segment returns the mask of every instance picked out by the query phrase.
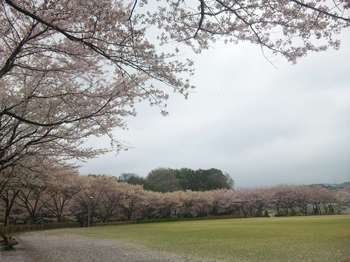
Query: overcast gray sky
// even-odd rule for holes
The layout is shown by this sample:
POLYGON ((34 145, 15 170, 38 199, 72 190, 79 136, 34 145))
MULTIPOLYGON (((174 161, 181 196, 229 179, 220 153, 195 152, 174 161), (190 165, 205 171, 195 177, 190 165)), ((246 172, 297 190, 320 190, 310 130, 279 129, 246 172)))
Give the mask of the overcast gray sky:
MULTIPOLYGON (((156 167, 168 167, 175 168, 188 167, 193 169, 214 167, 229 172, 239 187, 262 186, 280 184, 336 183, 350 180, 350 33, 345 32, 340 51, 330 51, 314 54, 299 60, 295 66, 274 55, 271 59, 276 68, 265 59, 259 47, 246 44, 234 45, 216 44, 209 50, 199 55, 193 55, 196 71, 192 81, 197 87, 188 100, 178 95, 171 95, 168 109, 170 114, 166 117, 161 116, 159 109, 143 104, 137 106, 138 116, 129 119, 129 130, 125 131, 115 130, 115 135, 129 145, 130 149, 119 154, 111 153, 84 163, 81 168, 81 174, 95 173, 119 176, 122 172, 133 172, 143 176, 156 167)), ((101 139, 93 143, 102 143, 101 139)))

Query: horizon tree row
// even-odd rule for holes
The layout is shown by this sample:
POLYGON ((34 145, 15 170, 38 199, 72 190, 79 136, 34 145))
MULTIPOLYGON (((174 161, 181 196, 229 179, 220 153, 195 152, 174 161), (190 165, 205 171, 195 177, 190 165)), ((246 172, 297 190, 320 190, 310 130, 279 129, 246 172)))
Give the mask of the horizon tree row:
POLYGON ((44 164, 36 169, 16 169, 20 174, 16 180, 12 179, 0 192, 0 212, 3 216, 0 220, 5 225, 23 223, 48 223, 53 222, 76 221, 83 226, 93 223, 132 220, 140 220, 168 218, 191 218, 213 216, 253 217, 270 216, 323 215, 339 214, 350 202, 350 187, 335 192, 322 186, 277 186, 265 188, 247 189, 222 189, 207 191, 177 191, 164 193, 145 190, 141 185, 133 185, 121 182, 116 177, 102 176, 80 176, 74 168, 44 161, 44 164))

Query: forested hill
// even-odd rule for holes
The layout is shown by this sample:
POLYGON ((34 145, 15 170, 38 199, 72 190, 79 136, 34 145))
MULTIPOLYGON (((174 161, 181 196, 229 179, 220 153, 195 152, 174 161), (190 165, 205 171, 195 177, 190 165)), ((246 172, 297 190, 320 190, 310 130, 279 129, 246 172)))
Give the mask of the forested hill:
POLYGON ((205 191, 219 189, 228 189, 233 188, 234 182, 230 175, 218 169, 213 168, 209 169, 202 169, 194 170, 187 168, 176 169, 164 168, 159 168, 153 170, 144 178, 132 173, 123 174, 119 177, 119 181, 126 182, 130 184, 134 184, 143 185, 144 189, 152 191, 161 192, 186 191, 186 190, 197 191, 205 191))
MULTIPOLYGON (((124 182, 135 185, 142 185, 145 190, 160 192, 187 191, 185 190, 198 191, 205 191, 219 189, 230 189, 234 187, 234 181, 229 174, 215 168, 194 170, 187 168, 176 169, 166 168, 158 168, 151 171, 145 178, 133 173, 125 173, 118 177, 118 181, 124 182)), ((350 187, 350 181, 349 181, 337 184, 327 184, 323 183, 315 184, 310 184, 309 186, 321 187, 335 191, 342 190, 350 187)))

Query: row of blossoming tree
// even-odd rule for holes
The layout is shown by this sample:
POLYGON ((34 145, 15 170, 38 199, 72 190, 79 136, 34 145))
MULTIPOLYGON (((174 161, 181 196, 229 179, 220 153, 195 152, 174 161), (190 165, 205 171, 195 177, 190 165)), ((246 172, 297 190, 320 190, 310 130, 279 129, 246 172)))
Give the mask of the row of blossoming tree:
POLYGON ((223 189, 208 191, 180 191, 164 193, 148 191, 144 190, 142 186, 119 182, 115 177, 101 176, 79 176, 75 170, 69 167, 59 167, 51 166, 48 172, 47 167, 36 170, 25 170, 20 179, 14 180, 0 191, 1 208, 4 223, 42 223, 70 221, 78 221, 82 226, 89 223, 108 222, 126 220, 140 220, 170 218, 190 218, 214 216, 252 217, 271 216, 316 215, 337 214, 348 204, 350 198, 350 189, 346 188, 342 190, 334 191, 321 186, 278 186, 263 188, 234 190, 230 189, 223 189))

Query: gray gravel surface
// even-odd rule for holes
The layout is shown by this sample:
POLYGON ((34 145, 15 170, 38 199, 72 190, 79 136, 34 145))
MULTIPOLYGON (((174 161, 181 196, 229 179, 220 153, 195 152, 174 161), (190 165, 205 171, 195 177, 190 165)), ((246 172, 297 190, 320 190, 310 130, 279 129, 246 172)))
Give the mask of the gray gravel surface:
POLYGON ((89 238, 71 234, 54 235, 44 232, 32 233, 24 234, 18 237, 20 244, 16 251, 4 252, 0 252, 0 262, 164 262, 218 262, 215 260, 197 259, 173 254, 165 252, 161 252, 147 249, 144 247, 128 243, 118 240, 109 240, 89 238))
POLYGON ((26 247, 25 249, 21 243, 20 245, 16 246, 16 249, 12 251, 0 251, 0 262, 34 262, 30 256, 29 256, 26 247))

